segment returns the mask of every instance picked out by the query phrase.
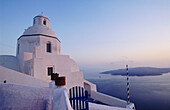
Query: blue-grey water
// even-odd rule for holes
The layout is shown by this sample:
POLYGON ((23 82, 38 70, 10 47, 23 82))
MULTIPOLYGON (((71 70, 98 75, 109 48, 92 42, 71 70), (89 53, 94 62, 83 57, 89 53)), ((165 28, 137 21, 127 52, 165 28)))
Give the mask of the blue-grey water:
MULTIPOLYGON (((169 73, 158 76, 145 76, 141 77, 135 76, 129 78, 130 84, 130 101, 134 103, 137 110, 170 110, 170 73, 169 73)), ((126 81, 126 76, 120 76, 96 74, 85 74, 85 79, 86 79, 96 84, 97 86, 97 90, 100 92, 113 96, 127 100, 126 81)))

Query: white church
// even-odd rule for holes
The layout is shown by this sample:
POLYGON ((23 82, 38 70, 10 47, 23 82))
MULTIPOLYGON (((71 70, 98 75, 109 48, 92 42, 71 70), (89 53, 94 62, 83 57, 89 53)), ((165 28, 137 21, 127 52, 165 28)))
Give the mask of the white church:
POLYGON ((127 105, 126 101, 113 97, 97 92, 96 85, 88 81, 83 78, 83 72, 80 72, 79 68, 75 61, 71 59, 69 55, 61 55, 61 42, 57 37, 54 31, 50 28, 50 24, 49 19, 45 16, 41 14, 34 17, 33 20, 33 26, 28 27, 23 34, 17 40, 17 47, 16 56, 6 55, 0 55, 0 109, 10 109, 14 110, 27 109, 45 109, 49 110, 53 109, 62 110, 73 110, 69 101, 69 89, 78 86, 84 88, 88 91, 89 96, 91 99, 99 101, 110 106, 91 103, 89 107, 92 110, 104 109, 113 110, 126 110, 135 108, 133 102, 127 105), (54 82, 51 79, 51 75, 56 72, 60 77, 64 77, 65 81, 64 85, 60 86, 55 86, 54 82))

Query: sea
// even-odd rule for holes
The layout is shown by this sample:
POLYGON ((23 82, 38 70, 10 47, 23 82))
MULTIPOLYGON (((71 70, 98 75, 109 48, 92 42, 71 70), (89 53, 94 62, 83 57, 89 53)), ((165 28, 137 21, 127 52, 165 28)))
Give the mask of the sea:
MULTIPOLYGON (((155 76, 131 76, 129 77, 130 87, 130 102, 134 103, 136 108, 136 110, 170 110, 170 73, 164 73, 166 74, 155 76)), ((100 92, 119 98, 124 99, 122 100, 127 100, 127 95, 126 76, 121 76, 106 74, 101 74, 97 73, 89 74, 84 73, 84 75, 85 79, 97 85, 97 91, 100 92)))

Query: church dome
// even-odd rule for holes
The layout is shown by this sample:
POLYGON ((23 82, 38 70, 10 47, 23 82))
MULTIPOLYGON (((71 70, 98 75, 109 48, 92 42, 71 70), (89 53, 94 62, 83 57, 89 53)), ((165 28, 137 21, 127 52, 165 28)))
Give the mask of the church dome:
POLYGON ((38 15, 33 18, 36 18, 37 16, 47 18, 48 19, 45 15, 41 14, 38 15))
POLYGON ((51 29, 49 27, 49 20, 46 16, 41 14, 42 15, 38 15, 33 18, 34 19, 33 24, 33 26, 29 27, 28 26, 28 30, 27 28, 23 34, 23 36, 30 35, 44 35, 54 37, 56 37, 55 32, 51 29))
POLYGON ((25 30, 26 31, 22 34, 24 35, 28 35, 39 34, 46 35, 54 37, 56 37, 55 32, 51 29, 45 26, 39 25, 41 26, 32 26, 25 30))

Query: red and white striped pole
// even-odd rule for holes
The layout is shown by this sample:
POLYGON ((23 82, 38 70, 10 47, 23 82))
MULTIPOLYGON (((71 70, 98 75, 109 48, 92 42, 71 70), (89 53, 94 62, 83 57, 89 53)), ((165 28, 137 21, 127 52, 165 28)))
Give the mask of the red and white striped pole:
POLYGON ((126 65, 127 78, 127 104, 131 103, 130 102, 129 87, 129 83, 128 70, 128 65, 126 65))

